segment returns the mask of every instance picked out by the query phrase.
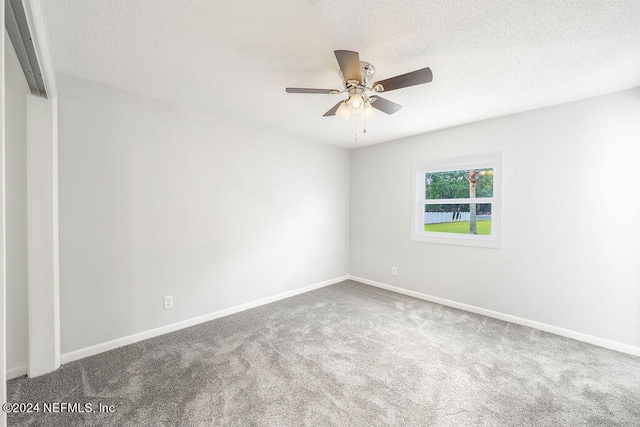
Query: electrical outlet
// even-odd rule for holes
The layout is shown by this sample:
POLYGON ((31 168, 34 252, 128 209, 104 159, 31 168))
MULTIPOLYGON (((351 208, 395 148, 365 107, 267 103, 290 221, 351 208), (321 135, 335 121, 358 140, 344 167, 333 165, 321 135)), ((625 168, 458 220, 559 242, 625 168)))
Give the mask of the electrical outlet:
POLYGON ((173 307, 173 297, 171 296, 165 296, 163 300, 164 302, 164 309, 174 308, 173 307))
POLYGON ((391 266, 391 274, 395 276, 398 274, 397 271, 397 267, 393 266, 392 268, 391 266))

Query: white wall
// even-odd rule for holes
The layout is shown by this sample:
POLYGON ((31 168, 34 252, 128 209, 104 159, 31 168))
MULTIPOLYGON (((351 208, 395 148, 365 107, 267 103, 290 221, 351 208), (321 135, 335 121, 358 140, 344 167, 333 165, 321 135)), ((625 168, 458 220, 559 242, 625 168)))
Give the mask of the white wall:
POLYGON ((11 378, 14 371, 21 375, 26 373, 28 328, 27 317, 27 237, 26 214, 26 141, 27 134, 26 102, 29 91, 24 75, 10 43, 7 38, 5 48, 6 122, 6 147, 6 205, 7 285, 7 368, 11 378))
POLYGON ((623 92, 491 120, 357 149, 351 150, 350 251, 350 275, 551 325, 633 346, 640 346, 640 241, 638 183, 638 162, 640 151, 640 88, 623 92), (503 242, 501 250, 416 242, 411 242, 411 164, 430 159, 497 151, 503 151, 503 242), (398 276, 390 275, 391 265, 398 266, 398 276))
POLYGON ((267 130, 253 128, 251 122, 234 122, 201 112, 183 110, 170 104, 58 73, 60 270, 61 349, 64 353, 342 276, 348 274, 348 235, 349 151, 340 148, 303 141, 267 130), (172 294, 175 308, 163 311, 162 297, 172 294))
POLYGON ((29 378, 55 371, 60 365, 59 312, 58 215, 58 200, 57 185, 58 179, 57 98, 49 99, 32 95, 27 97, 27 179, 28 278, 29 350, 28 372, 29 378))

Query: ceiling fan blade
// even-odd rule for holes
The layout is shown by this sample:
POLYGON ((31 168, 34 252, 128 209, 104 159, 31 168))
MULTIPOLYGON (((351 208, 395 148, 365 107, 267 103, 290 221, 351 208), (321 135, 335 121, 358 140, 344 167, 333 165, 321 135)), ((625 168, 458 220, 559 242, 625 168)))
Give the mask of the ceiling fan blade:
POLYGON ((333 107, 322 116, 335 116, 337 111, 341 105, 344 101, 340 101, 333 107))
POLYGON ((335 50, 334 53, 339 64, 345 82, 348 82, 350 80, 355 80, 360 83, 362 83, 362 79, 359 56, 358 52, 343 50, 335 50))
POLYGON ((382 91, 387 92, 393 90, 407 87, 431 82, 434 79, 431 71, 428 67, 380 81, 374 83, 372 87, 377 91, 381 91, 374 88, 378 85, 382 85, 383 89, 382 91))
POLYGON ((392 102, 378 96, 374 97, 371 97, 371 99, 375 99, 375 101, 371 102, 371 106, 389 115, 394 113, 398 111, 403 108, 401 105, 392 102))
POLYGON ((289 93, 299 93, 320 94, 329 94, 338 93, 341 91, 330 89, 322 89, 302 88, 286 88, 286 92, 289 93))

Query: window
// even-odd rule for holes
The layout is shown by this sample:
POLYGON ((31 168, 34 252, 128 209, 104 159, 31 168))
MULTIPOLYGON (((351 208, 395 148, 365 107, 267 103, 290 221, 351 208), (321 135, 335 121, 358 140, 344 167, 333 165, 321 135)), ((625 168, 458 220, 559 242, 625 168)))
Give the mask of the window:
POLYGON ((501 152, 465 157, 430 161, 414 166, 414 201, 412 231, 412 240, 416 241, 499 248, 501 243, 500 202, 501 191, 500 180, 501 152))

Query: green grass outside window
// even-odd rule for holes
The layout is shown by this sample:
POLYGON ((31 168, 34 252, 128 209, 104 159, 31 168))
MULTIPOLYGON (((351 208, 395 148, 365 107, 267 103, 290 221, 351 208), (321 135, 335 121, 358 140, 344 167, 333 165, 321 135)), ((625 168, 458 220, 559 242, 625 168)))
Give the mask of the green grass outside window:
MULTIPOLYGON (((424 231, 433 232, 452 233, 465 234, 469 234, 470 225, 470 221, 460 221, 456 222, 427 224, 424 225, 424 231)), ((491 220, 476 220, 476 228, 479 235, 491 235, 491 220)))

